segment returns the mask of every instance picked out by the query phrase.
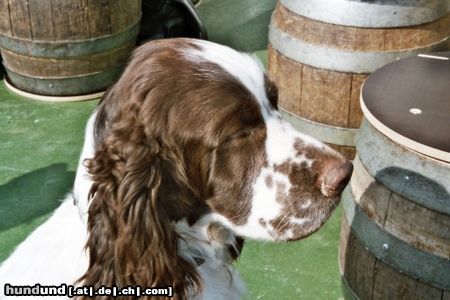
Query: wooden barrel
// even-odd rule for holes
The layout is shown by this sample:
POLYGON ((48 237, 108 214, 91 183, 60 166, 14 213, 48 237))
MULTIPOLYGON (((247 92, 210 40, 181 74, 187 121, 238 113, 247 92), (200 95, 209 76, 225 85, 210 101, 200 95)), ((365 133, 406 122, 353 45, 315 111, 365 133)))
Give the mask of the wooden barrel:
POLYGON ((354 170, 349 189, 345 191, 343 198, 344 212, 341 235, 339 259, 345 299, 407 299, 450 300, 450 100, 450 51, 438 59, 419 57, 405 59, 388 65, 369 76, 362 89, 361 103, 365 118, 362 123, 356 142, 357 156, 354 161, 354 170))
POLYGON ((272 17, 269 33, 269 75, 278 84, 281 112, 295 127, 324 141, 334 145, 350 158, 354 156, 355 136, 360 125, 362 115, 359 105, 360 87, 369 74, 384 65, 401 58, 435 50, 448 48, 448 39, 450 32, 450 18, 447 0, 358 1, 350 0, 280 0, 272 17))
POLYGON ((53 1, 49 0, 10 0, 0 2, 0 48, 9 83, 21 90, 31 93, 43 95, 60 96, 77 95, 97 92, 105 89, 117 79, 134 46, 138 32, 141 13, 140 0, 98 0, 94 1, 76 0, 53 1))

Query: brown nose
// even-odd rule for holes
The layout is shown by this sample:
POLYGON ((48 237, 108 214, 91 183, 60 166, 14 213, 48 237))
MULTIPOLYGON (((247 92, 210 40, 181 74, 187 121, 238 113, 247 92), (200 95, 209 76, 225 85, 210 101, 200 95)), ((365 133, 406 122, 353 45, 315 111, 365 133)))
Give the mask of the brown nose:
POLYGON ((328 197, 334 197, 340 194, 344 189, 348 183, 351 177, 353 170, 353 164, 349 161, 345 161, 347 162, 334 164, 323 174, 323 176, 320 181, 320 187, 323 194, 328 197))

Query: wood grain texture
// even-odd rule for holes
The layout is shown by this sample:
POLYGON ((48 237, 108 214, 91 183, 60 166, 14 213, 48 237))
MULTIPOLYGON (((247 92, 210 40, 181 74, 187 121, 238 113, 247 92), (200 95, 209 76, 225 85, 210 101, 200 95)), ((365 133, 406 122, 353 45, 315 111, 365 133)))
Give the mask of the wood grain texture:
POLYGON ((117 32, 123 30, 125 27, 135 23, 138 21, 140 14, 140 1, 132 0, 109 0, 110 15, 112 32, 117 32))
POLYGON ((357 156, 354 161, 354 171, 350 185, 354 196, 357 203, 370 219, 382 228, 384 227, 386 216, 389 206, 391 196, 391 192, 377 183, 364 168, 357 156))
POLYGON ((385 225, 384 227, 386 231, 394 235, 400 239, 421 250, 446 258, 450 258, 450 217, 446 215, 438 213, 418 205, 393 193, 392 194, 389 209, 387 213, 385 225))
MULTIPOLYGON (((365 168, 357 156, 354 161, 354 173, 350 183, 354 197, 359 206, 368 216, 371 220, 387 232, 405 242, 420 250, 445 258, 450 258, 450 216, 428 209, 398 195, 376 181, 365 168)), ((398 180, 403 180, 403 178, 398 178, 398 180)))
POLYGON ((130 42, 119 47, 103 52, 94 54, 87 56, 55 60, 50 64, 51 59, 47 58, 34 57, 18 54, 7 50, 3 50, 3 53, 5 64, 9 70, 26 75, 40 77, 53 77, 76 76, 98 72, 111 68, 119 64, 125 64, 134 46, 134 42, 130 42))
POLYGON ((270 44, 268 44, 267 48, 268 54, 267 52, 268 58, 268 62, 267 66, 268 70, 268 75, 270 79, 271 80, 276 84, 278 85, 278 52, 274 50, 270 44))
POLYGON ((286 8, 283 5, 279 4, 272 20, 272 24, 290 35, 305 42, 326 47, 355 51, 392 51, 409 49, 428 45, 444 39, 450 35, 450 14, 438 19, 433 22, 409 27, 389 28, 359 28, 347 26, 342 26, 318 21, 297 15, 286 8))
MULTIPOLYGON (((443 290, 437 288, 410 277, 405 274, 401 273, 385 264, 381 261, 377 260, 376 268, 374 273, 375 275, 373 286, 373 299, 393 299, 416 300, 421 300, 425 299, 430 300, 440 300, 443 290)), ((370 255, 368 252, 366 255, 370 255)))
POLYGON ((109 0, 88 0, 89 14, 89 24, 90 32, 100 36, 105 35, 111 34, 112 32, 111 18, 109 17, 111 13, 110 11, 109 0))
POLYGON ((54 41, 55 37, 53 22, 52 9, 52 0, 28 0, 28 5, 30 13, 30 19, 32 31, 32 35, 34 40, 43 41, 54 41))
POLYGON ((74 1, 52 1, 52 11, 55 34, 55 40, 79 40, 91 37, 89 30, 89 21, 88 4, 87 0, 78 0, 74 1))
POLYGON ((128 16, 126 12, 129 5, 130 0, 110 0, 109 3, 110 10, 111 28, 113 33, 119 31, 124 27, 128 20, 128 16))
MULTIPOLYGON (((351 75, 347 74, 318 69, 304 65, 303 68, 303 78, 301 86, 300 108, 299 115, 308 119, 321 123, 343 127, 347 127, 348 121, 349 102, 351 86, 351 75)), ((283 107, 290 102, 297 102, 299 99, 291 99, 280 98, 280 103, 283 107)))
POLYGON ((352 80, 350 94, 350 99, 348 117, 348 121, 347 125, 351 128, 359 128, 362 120, 362 116, 363 116, 360 104, 360 93, 362 86, 366 79, 367 79, 368 75, 364 74, 352 74, 352 80))
MULTIPOLYGON (((362 114, 359 105, 359 89, 367 76, 350 74, 346 78, 352 82, 348 83, 347 90, 340 88, 344 93, 347 92, 347 96, 337 102, 341 103, 347 98, 347 103, 338 110, 342 117, 339 124, 334 120, 333 116, 328 115, 327 107, 320 107, 320 105, 330 105, 335 106, 336 104, 329 100, 324 100, 319 93, 315 99, 309 99, 309 103, 313 102, 314 107, 320 111, 307 114, 312 108, 302 109, 303 88, 308 95, 314 94, 310 87, 315 84, 307 84, 307 88, 302 86, 307 79, 302 75, 305 67, 309 75, 314 68, 313 68, 294 61, 280 54, 268 44, 268 73, 271 80, 276 83, 278 90, 278 99, 280 107, 286 110, 304 118, 326 124, 323 120, 328 120, 331 124, 327 124, 333 126, 352 127, 357 128, 362 118, 362 114), (314 100, 319 102, 314 104, 314 100), (317 119, 317 115, 322 118, 317 119), (318 101, 317 97, 320 97, 318 101)), ((354 147, 327 143, 334 149, 340 152, 348 159, 354 159, 356 151, 354 147)), ((322 86, 332 81, 332 78, 328 78, 321 82, 322 86)), ((323 77, 327 71, 318 69, 323 77)), ((333 82, 336 87, 338 83, 333 82)), ((335 99, 335 95, 332 95, 333 99, 335 99)), ((316 138, 321 139, 317 135, 316 138)))
POLYGON ((269 75, 275 82, 279 89, 279 105, 286 110, 292 113, 313 121, 333 126, 348 128, 358 128, 362 119, 362 114, 359 102, 359 97, 360 89, 367 76, 363 74, 342 73, 316 68, 299 63, 286 57, 279 53, 271 47, 268 48, 269 58, 269 75), (276 76, 272 73, 276 70, 276 76))
POLYGON ((30 20, 28 7, 27 0, 7 0, 9 4, 10 20, 11 20, 12 36, 15 37, 25 39, 31 39, 32 37, 31 23, 30 20))
POLYGON ((344 251, 345 255, 340 262, 344 272, 343 275, 349 285, 357 296, 361 299, 372 299, 372 286, 374 279, 377 260, 374 256, 371 255, 357 239, 357 238, 350 230, 347 220, 343 219, 341 228, 341 231, 348 236, 348 240, 342 239, 341 242, 341 252, 344 251))
POLYGON ((10 20, 9 4, 8 1, 2 0, 4 1, 0 1, 0 33, 6 36, 12 36, 12 34, 10 20))
POLYGON ((346 267, 346 259, 348 255, 348 242, 350 234, 350 228, 347 221, 345 217, 343 217, 341 221, 340 241, 339 246, 339 251, 338 255, 340 272, 341 272, 341 275, 348 273, 348 269, 346 267), (342 224, 345 222, 347 224, 342 224))
MULTIPOLYGON (((269 43, 268 50, 268 73, 271 80, 275 82, 278 88, 278 100, 279 106, 288 111, 303 118, 332 126, 358 128, 362 118, 362 113, 359 104, 359 90, 367 75, 361 75, 340 73, 317 69, 292 60, 282 55, 272 48, 269 43), (328 91, 325 94, 322 90, 328 91), (336 88, 329 89, 331 86, 336 88)), ((354 159, 356 151, 354 147, 327 143, 334 149, 340 152, 348 159, 354 159)), ((321 139, 318 135, 316 138, 321 139)))
POLYGON ((342 273, 348 284, 355 294, 361 299, 371 299, 376 300, 393 299, 416 300, 439 300, 444 299, 449 292, 429 285, 398 271, 379 260, 368 251, 352 231, 347 221, 344 217, 342 222, 339 259, 342 273))
POLYGON ((283 56, 279 55, 277 59, 278 64, 277 68, 279 73, 278 83, 278 87, 279 95, 278 93, 279 101, 284 98, 283 103, 284 103, 283 108, 291 112, 295 112, 300 111, 301 103, 302 85, 301 87, 302 81, 303 65, 299 63, 294 62, 283 56), (289 101, 286 99, 297 99, 300 101, 289 101))

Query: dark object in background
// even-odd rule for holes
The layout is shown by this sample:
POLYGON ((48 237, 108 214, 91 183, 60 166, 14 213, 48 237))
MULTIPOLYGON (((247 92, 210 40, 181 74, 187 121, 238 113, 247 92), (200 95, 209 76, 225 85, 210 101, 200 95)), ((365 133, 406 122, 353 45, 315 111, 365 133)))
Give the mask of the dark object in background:
POLYGON ((272 13, 278 0, 201 0, 196 6, 199 15, 204 25, 208 31, 208 40, 231 47, 239 51, 248 52, 263 51, 267 49, 268 39, 268 27, 272 13))
POLYGON ((198 16, 193 3, 191 0, 143 0, 142 5, 142 12, 141 27, 138 38, 138 42, 142 43, 148 40, 175 37, 189 37, 194 38, 207 39, 207 33, 199 17, 198 16))

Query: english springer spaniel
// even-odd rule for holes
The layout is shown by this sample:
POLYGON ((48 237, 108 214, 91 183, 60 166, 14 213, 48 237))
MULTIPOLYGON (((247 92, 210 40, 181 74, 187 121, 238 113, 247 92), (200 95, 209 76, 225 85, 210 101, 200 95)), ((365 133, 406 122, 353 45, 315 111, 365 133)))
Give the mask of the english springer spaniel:
MULTIPOLYGON (((244 238, 277 241, 294 241, 312 234, 327 220, 339 201, 340 195, 352 174, 352 164, 326 145, 295 130, 281 118, 277 110, 277 89, 264 73, 259 62, 251 57, 215 43, 190 39, 170 39, 150 42, 138 48, 118 82, 107 91, 87 125, 85 140, 72 195, 68 196, 50 219, 34 231, 0 267, 0 284, 10 292, 14 286, 60 285, 93 287, 95 298, 111 298, 94 292, 100 287, 118 287, 121 299, 135 299, 136 295, 120 294, 120 288, 139 286, 143 288, 172 287, 175 299, 239 299, 245 289, 232 263, 240 252, 244 238)), ((74 294, 82 300, 90 297, 86 294, 74 294)))

